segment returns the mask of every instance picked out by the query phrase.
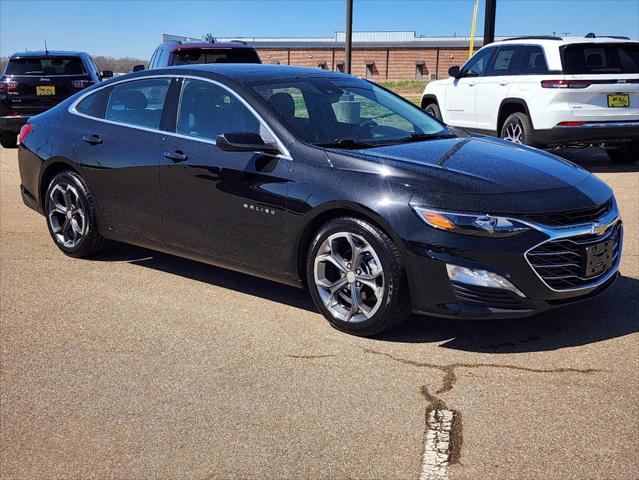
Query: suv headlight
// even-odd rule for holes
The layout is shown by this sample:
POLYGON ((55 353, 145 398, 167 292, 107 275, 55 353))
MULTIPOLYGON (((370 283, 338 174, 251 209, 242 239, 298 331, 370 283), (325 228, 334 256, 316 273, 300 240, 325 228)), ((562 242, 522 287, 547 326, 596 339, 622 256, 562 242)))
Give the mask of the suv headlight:
POLYGON ((462 234, 489 237, 510 237, 524 232, 530 230, 530 227, 514 219, 498 216, 483 214, 471 214, 452 212, 448 212, 412 206, 412 207, 419 217, 430 226, 434 228, 462 234))

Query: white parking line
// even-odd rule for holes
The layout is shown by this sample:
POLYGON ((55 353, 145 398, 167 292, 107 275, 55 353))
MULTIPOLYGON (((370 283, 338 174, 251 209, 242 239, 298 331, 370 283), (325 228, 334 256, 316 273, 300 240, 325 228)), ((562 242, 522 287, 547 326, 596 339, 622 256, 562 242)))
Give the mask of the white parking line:
POLYGON ((420 480, 448 480, 449 472, 450 433, 453 419, 453 412, 450 410, 441 409, 429 411, 427 415, 427 427, 424 440, 425 444, 422 461, 422 466, 420 480))

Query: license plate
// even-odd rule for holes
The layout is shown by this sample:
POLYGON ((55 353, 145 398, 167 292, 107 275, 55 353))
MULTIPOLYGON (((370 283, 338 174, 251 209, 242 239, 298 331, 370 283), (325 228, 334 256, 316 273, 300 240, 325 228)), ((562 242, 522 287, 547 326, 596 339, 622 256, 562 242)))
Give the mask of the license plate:
POLYGON ((36 86, 36 94, 39 96, 55 95, 55 86, 36 86))
POLYGON ((608 240, 591 246, 586 247, 586 266, 585 277, 592 277, 597 276, 610 269, 613 262, 613 238, 609 238, 608 240))
POLYGON ((607 99, 608 107, 613 108, 620 108, 629 107, 630 101, 629 94, 608 94, 607 99))

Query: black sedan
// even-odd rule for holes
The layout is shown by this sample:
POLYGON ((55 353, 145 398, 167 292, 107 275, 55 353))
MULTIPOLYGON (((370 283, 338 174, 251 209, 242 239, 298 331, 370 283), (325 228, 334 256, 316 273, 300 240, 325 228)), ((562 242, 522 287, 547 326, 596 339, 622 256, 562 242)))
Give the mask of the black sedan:
POLYGON ((90 88, 29 121, 21 130, 19 160, 24 203, 44 215, 54 243, 67 255, 84 258, 101 250, 109 239, 140 245, 308 289, 317 307, 334 327, 359 335, 371 335, 400 323, 412 312, 459 318, 524 316, 594 296, 610 286, 618 276, 623 228, 611 189, 587 171, 550 154, 512 143, 449 129, 407 101, 368 81, 337 73, 275 65, 203 65, 154 70, 127 75, 90 88))

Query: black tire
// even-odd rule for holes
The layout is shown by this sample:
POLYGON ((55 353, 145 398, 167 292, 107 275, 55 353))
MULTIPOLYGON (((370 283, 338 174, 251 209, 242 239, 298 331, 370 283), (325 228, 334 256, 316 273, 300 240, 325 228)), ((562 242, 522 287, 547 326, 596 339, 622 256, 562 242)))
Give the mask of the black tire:
MULTIPOLYGON (((311 243, 307 256, 306 269, 307 286, 316 306, 333 327, 344 332, 360 336, 371 336, 399 325, 410 315, 410 304, 407 280, 401 256, 395 243, 381 230, 367 221, 352 217, 342 217, 330 221, 324 225, 316 235, 311 243), (377 274, 383 278, 383 294, 379 295, 380 302, 375 313, 363 321, 355 322, 348 322, 338 318, 328 309, 321 297, 315 279, 315 259, 321 246, 329 236, 343 233, 352 233, 365 240, 374 251, 381 264, 382 272, 377 274)), ((366 296, 362 293, 367 286, 362 285, 358 302, 366 302, 366 296)), ((344 288, 350 288, 354 282, 349 285, 344 288)))
POLYGON ((425 107, 424 111, 432 117, 440 121, 441 123, 442 119, 441 112, 439 106, 435 103, 430 103, 425 107))
POLYGON ((4 148, 17 148, 17 134, 13 132, 9 131, 0 131, 0 145, 4 148))
POLYGON ((535 146, 533 130, 532 124, 528 116, 524 113, 516 112, 507 117, 500 131, 500 138, 529 146, 535 146), (518 141, 514 139, 518 137, 518 141))
POLYGON ((63 171, 55 176, 51 181, 47 189, 45 202, 45 214, 48 228, 52 238, 60 250, 69 256, 78 258, 91 256, 104 249, 106 245, 106 241, 101 235, 98 230, 94 206, 90 192, 85 182, 80 175, 71 171, 63 171), (63 232, 55 232, 54 222, 59 228, 61 219, 71 230, 69 237, 73 236, 75 229, 71 222, 76 218, 76 226, 81 225, 82 234, 78 234, 77 242, 72 245, 63 242, 67 235, 63 232), (61 213, 61 207, 64 202, 65 211, 71 210, 70 218, 61 213), (69 206, 66 195, 62 192, 66 192, 75 197, 69 206), (58 204, 53 201, 55 197, 58 204))
POLYGON ((624 147, 620 148, 612 148, 607 150, 608 155, 611 160, 615 162, 624 163, 636 163, 639 159, 639 141, 633 141, 628 145, 624 147))

